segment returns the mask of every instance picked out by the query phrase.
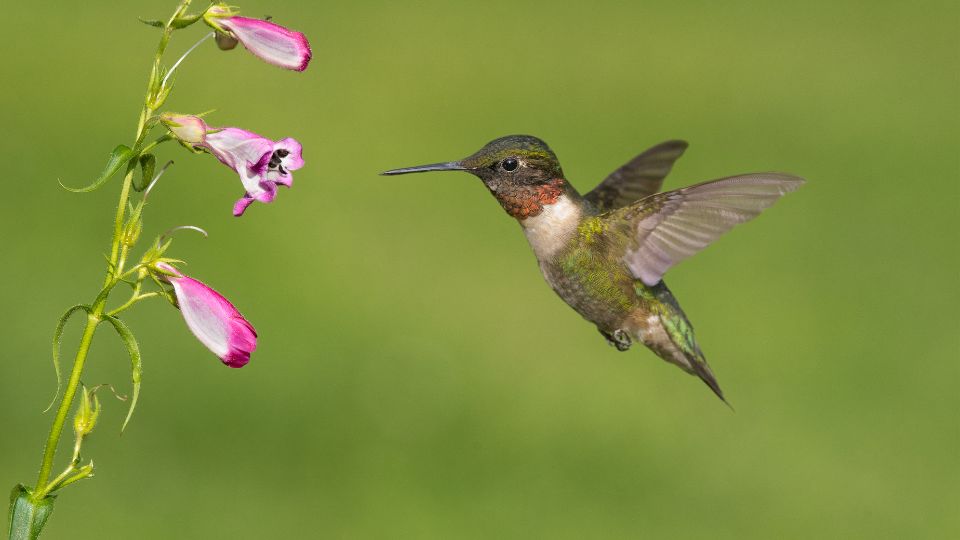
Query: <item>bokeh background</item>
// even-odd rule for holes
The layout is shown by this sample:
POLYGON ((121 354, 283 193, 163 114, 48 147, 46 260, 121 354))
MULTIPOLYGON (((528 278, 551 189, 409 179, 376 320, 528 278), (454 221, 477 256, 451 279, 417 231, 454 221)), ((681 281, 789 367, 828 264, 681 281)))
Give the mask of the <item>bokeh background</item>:
MULTIPOLYGON (((271 68, 240 49, 227 53, 205 45, 184 64, 168 108, 185 113, 217 108, 210 121, 303 141, 307 165, 273 205, 254 205, 241 220, 229 214, 241 187, 232 173, 212 159, 169 145, 158 156, 177 160, 154 194, 147 216, 147 235, 181 224, 202 225, 212 237, 178 237, 173 254, 190 261, 189 271, 232 298, 260 332, 260 346, 248 368, 231 371, 200 346, 168 304, 148 302, 128 317, 146 355, 142 402, 126 434, 118 436, 125 405, 112 400, 86 452, 97 463, 97 477, 64 492, 47 529, 47 538, 943 538, 960 535, 960 337, 958 270, 960 187, 960 9, 956 2, 472 2, 249 2, 240 5, 251 16, 266 16, 310 35, 316 58, 303 75, 271 68), (521 232, 473 177, 456 173, 383 178, 382 169, 464 157, 492 138, 519 131, 549 141, 574 185, 585 191, 636 153, 667 138, 686 138, 692 145, 667 182, 668 189, 744 171, 784 170, 809 178, 807 186, 670 273, 669 279, 736 411, 724 407, 703 385, 639 347, 620 355, 545 286, 521 232)), ((0 213, 3 236, 0 486, 33 481, 51 414, 41 414, 54 390, 48 347, 55 320, 66 306, 92 299, 102 277, 118 181, 93 194, 69 194, 56 183, 85 184, 99 172, 111 147, 130 140, 157 32, 134 18, 167 16, 174 2, 40 2, 6 12, 0 59, 5 177, 0 213)), ((95 342, 85 381, 128 387, 128 362, 119 342, 105 330, 95 342)), ((174 38, 171 61, 202 34, 198 26, 174 38)), ((73 351, 80 329, 71 325, 64 352, 73 351)))

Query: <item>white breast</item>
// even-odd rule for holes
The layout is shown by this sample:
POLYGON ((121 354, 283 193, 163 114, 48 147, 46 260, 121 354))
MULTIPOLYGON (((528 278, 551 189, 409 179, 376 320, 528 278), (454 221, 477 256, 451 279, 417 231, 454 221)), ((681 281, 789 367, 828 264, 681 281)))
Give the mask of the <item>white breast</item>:
POLYGON ((545 206, 540 214, 520 221, 528 241, 539 260, 550 258, 568 244, 570 238, 576 232, 581 215, 581 209, 564 194, 553 204, 545 206))

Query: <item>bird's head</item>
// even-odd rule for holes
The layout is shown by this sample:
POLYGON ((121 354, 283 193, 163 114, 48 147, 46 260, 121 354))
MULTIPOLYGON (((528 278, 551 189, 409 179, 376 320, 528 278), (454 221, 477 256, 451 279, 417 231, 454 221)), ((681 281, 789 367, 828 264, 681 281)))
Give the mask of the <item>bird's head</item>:
POLYGON ((491 141, 473 155, 460 160, 391 170, 381 173, 385 175, 396 175, 421 172, 440 171, 466 171, 480 178, 509 214, 520 220, 538 215, 544 207, 554 203, 571 188, 566 182, 557 157, 544 141, 529 135, 511 135, 491 141))

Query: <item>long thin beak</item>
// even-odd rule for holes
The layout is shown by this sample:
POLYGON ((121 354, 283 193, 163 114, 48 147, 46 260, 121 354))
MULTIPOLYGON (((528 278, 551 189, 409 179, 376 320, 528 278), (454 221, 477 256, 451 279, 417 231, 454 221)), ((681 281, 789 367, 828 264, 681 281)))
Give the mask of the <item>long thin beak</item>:
POLYGON ((437 163, 413 167, 394 169, 379 173, 382 175, 399 175, 413 173, 437 171, 459 171, 468 170, 468 168, 463 166, 459 161, 454 162, 437 163))

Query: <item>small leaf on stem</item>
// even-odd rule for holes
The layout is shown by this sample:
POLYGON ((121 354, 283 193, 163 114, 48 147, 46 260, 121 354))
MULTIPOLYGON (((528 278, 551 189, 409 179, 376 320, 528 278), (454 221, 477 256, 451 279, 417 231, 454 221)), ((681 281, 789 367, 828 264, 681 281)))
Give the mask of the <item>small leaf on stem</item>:
POLYGON ((89 313, 90 309, 88 305, 79 304, 71 307, 63 314, 58 322, 54 333, 52 350, 53 360, 57 381, 57 389, 51 402, 44 411, 48 411, 54 404, 59 394, 61 383, 61 371, 59 361, 59 355, 62 335, 65 325, 71 316, 78 310, 83 310, 89 313))
POLYGON ((131 417, 136 406, 138 400, 140 389, 142 373, 142 366, 141 355, 138 344, 133 334, 125 324, 119 319, 105 314, 104 319, 112 325, 126 345, 131 360, 132 378, 133 389, 129 408, 121 429, 122 434, 131 417))
POLYGON ((190 15, 183 15, 178 17, 171 22, 171 27, 177 29, 182 29, 187 27, 193 24, 201 19, 202 13, 190 15))
POLYGON ((138 17, 139 21, 146 25, 159 28, 163 28, 166 24, 162 21, 154 19, 144 19, 138 17))
POLYGON ((100 187, 124 166, 128 161, 134 157, 134 152, 128 147, 124 145, 118 145, 112 152, 109 158, 106 166, 100 176, 92 183, 86 187, 78 188, 72 188, 65 185, 61 182, 61 186, 66 190, 77 193, 93 191, 100 187))
POLYGON ((139 157, 139 163, 141 171, 141 183, 134 182, 133 185, 134 190, 138 192, 143 191, 149 184, 153 178, 156 165, 156 157, 152 154, 144 154, 139 157))

